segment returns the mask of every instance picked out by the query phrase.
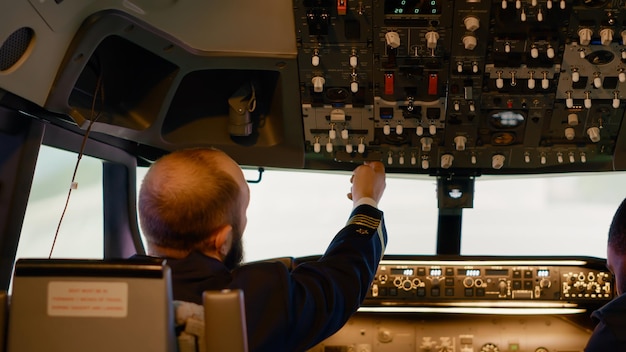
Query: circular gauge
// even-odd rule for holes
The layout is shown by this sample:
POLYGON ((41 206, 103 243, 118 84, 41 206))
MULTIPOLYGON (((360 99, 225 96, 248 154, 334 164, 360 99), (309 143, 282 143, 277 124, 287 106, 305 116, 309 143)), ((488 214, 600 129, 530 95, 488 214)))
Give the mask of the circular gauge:
POLYGON ((481 347, 480 352, 499 352, 499 350, 497 346, 495 344, 491 343, 487 343, 481 347))
POLYGON ((509 145, 513 144, 515 141, 515 134, 510 132, 498 132, 493 134, 492 135, 491 140, 491 144, 494 145, 502 146, 509 145))
POLYGON ((345 102, 348 98, 350 93, 347 89, 341 88, 331 88, 326 91, 326 95, 329 100, 333 102, 345 102))
POLYGON ((604 65, 610 63, 614 60, 615 56, 612 52, 604 50, 599 50, 601 51, 595 51, 591 53, 585 57, 591 64, 598 65, 604 65))

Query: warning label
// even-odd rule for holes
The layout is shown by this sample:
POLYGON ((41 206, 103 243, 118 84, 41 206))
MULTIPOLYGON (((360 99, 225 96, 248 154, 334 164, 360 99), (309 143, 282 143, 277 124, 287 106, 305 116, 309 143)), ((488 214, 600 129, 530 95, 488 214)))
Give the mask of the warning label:
POLYGON ((48 284, 47 307, 48 316, 102 317, 126 317, 128 312, 128 284, 124 282, 88 282, 66 281, 53 281, 48 284))

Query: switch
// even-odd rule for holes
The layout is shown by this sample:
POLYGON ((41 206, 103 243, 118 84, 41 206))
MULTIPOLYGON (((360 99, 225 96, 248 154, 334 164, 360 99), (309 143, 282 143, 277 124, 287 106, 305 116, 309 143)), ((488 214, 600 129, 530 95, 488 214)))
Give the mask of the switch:
POLYGON ((337 0, 337 14, 341 16, 346 15, 347 11, 347 4, 348 0, 337 0))
POLYGON ((384 78, 384 94, 387 95, 393 95, 394 93, 394 74, 392 73, 385 73, 384 78))
POLYGON ((430 73, 428 79, 428 94, 431 95, 438 95, 438 74, 436 73, 430 73))

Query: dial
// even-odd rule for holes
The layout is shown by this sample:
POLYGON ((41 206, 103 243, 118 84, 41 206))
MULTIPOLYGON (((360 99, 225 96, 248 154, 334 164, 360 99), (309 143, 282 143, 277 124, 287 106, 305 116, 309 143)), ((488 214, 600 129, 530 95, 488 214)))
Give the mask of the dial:
POLYGON ((480 352, 499 352, 499 350, 497 346, 495 344, 491 343, 486 343, 488 344, 485 344, 481 347, 480 352))

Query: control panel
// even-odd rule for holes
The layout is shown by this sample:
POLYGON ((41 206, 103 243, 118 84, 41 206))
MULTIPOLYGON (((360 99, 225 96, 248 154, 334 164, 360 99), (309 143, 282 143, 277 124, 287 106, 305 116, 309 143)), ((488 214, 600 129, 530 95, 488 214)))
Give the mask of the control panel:
POLYGON ((435 306, 468 305, 508 307, 519 307, 518 302, 523 301, 524 307, 533 307, 533 301, 543 307, 573 307, 605 304, 614 297, 611 273, 598 261, 593 259, 575 260, 555 260, 506 259, 500 258, 493 260, 485 259, 441 260, 436 258, 426 259, 394 260, 387 257, 381 262, 370 291, 363 306, 435 306))
POLYGON ((306 0, 294 2, 302 109, 307 158, 308 162, 358 161, 366 159, 382 160, 391 171, 429 174, 447 169, 479 173, 529 172, 533 170, 583 170, 606 163, 615 152, 624 111, 623 100, 626 95, 626 12, 621 2, 565 0, 464 0, 381 0, 357 1, 306 0))

